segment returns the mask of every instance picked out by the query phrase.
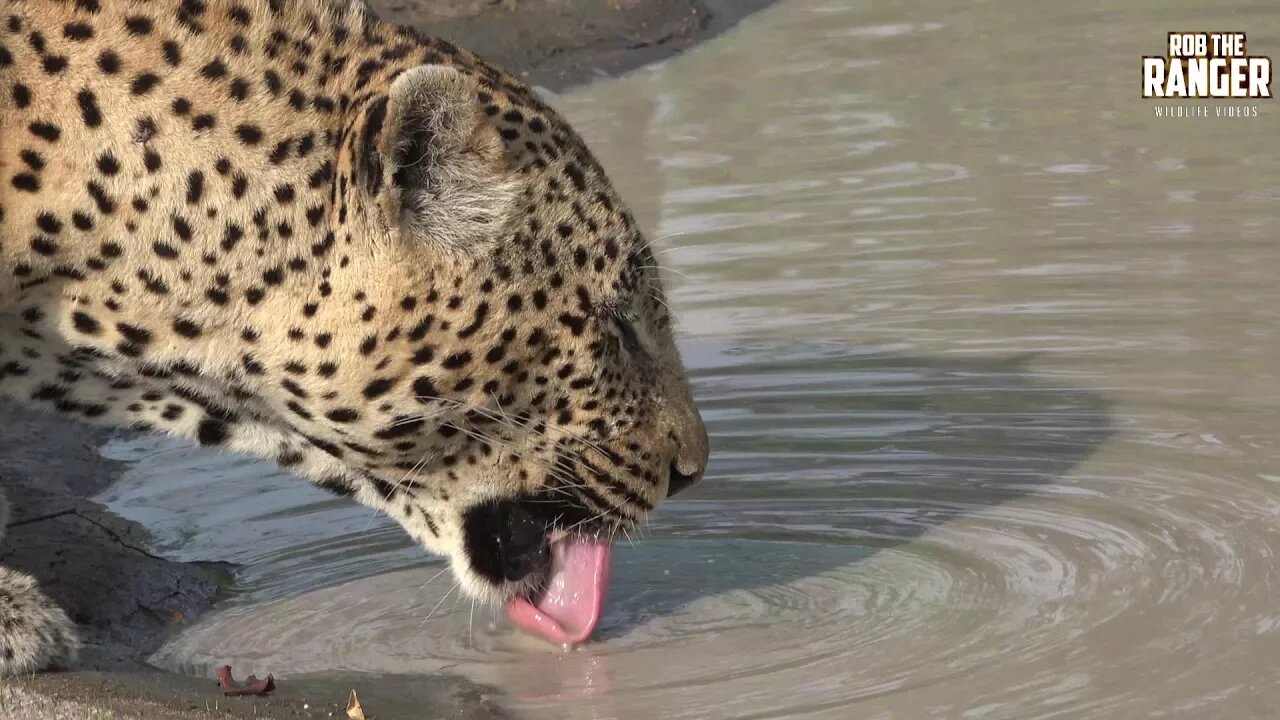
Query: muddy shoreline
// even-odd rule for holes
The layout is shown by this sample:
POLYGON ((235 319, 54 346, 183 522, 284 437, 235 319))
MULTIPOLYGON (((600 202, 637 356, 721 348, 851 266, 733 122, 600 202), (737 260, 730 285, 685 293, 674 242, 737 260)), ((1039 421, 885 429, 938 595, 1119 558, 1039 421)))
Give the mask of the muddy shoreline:
MULTIPOLYGON (((108 487, 123 467, 96 452, 112 433, 0 403, 0 478, 15 508, 0 554, 0 563, 31 572, 80 624, 85 643, 77 670, 0 681, 0 716, 19 718, 145 718, 149 720, 225 717, 343 717, 349 690, 358 689, 371 716, 387 720, 398 717, 503 718, 487 689, 458 677, 290 677, 270 699, 223 698, 214 680, 177 675, 148 667, 143 660, 170 636, 211 608, 231 579, 230 567, 214 563, 177 563, 148 553, 149 536, 143 527, 112 514, 88 498, 108 487)), ((743 17, 770 4, 773 0, 374 0, 383 19, 409 25, 481 53, 531 83, 555 91, 617 74, 663 59, 730 28, 743 17)))

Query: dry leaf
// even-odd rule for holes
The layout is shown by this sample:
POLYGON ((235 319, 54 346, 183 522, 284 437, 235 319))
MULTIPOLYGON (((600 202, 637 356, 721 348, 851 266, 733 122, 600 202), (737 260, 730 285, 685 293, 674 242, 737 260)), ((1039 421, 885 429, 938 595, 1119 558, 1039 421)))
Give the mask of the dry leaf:
POLYGON ((259 679, 252 675, 248 676, 243 684, 235 681, 231 673, 231 666, 225 665, 217 668, 217 673, 219 684, 226 696, 265 695, 273 692, 275 688, 273 676, 269 674, 265 679, 259 679))
POLYGON ((347 715, 350 720, 367 720, 364 713, 355 689, 352 689, 349 701, 346 709, 347 715))

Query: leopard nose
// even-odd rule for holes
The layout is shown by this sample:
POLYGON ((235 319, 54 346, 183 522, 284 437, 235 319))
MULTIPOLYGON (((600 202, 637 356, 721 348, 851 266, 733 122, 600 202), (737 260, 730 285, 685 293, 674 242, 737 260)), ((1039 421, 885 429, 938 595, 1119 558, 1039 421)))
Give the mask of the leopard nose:
POLYGON ((692 474, 687 474, 680 471, 676 463, 672 462, 669 472, 669 482, 667 492, 667 498, 671 497, 698 482, 702 476, 702 469, 692 474))
POLYGON ((709 455, 709 445, 707 433, 699 414, 694 409, 690 424, 681 437, 676 456, 670 464, 667 497, 670 497, 686 489, 701 480, 705 472, 709 455))
POLYGON ((664 378, 661 408, 663 412, 658 420, 659 427, 665 427, 666 439, 666 449, 669 454, 668 484, 666 497, 670 497, 690 487, 702 478, 707 466, 709 454, 709 438, 703 419, 694 400, 688 380, 683 373, 671 373, 664 378))

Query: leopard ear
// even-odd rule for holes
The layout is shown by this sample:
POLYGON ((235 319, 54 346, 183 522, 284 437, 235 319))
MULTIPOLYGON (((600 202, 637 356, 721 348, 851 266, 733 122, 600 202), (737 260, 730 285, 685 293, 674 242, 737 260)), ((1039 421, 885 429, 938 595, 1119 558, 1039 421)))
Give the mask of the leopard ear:
MULTIPOLYGON (((450 66, 426 65, 407 70, 393 81, 384 109, 386 132, 377 135, 378 128, 366 127, 366 137, 377 137, 376 167, 369 170, 384 218, 403 236, 455 252, 471 252, 493 244, 512 211, 517 195, 517 176, 509 167, 497 129, 485 120, 478 103, 476 82, 450 66)), ((376 122, 377 107, 370 110, 369 125, 376 122)))

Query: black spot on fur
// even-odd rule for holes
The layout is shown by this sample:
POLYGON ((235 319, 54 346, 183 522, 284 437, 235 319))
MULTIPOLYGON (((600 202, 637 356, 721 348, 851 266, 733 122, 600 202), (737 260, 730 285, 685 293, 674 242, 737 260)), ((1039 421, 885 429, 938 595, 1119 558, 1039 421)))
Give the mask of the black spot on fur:
POLYGON ((43 231, 52 235, 60 234, 63 226, 61 222, 55 215, 45 212, 38 214, 36 220, 37 226, 43 231))
POLYGON ((330 476, 313 481, 317 486, 342 497, 349 497, 355 494, 355 488, 344 478, 340 476, 330 476))
POLYGON ((72 314, 73 325, 79 332, 90 335, 98 335, 101 331, 101 326, 99 322, 91 316, 81 311, 77 311, 72 314))
POLYGON ((207 417, 199 423, 197 434, 198 442, 203 446, 215 446, 223 444, 227 439, 229 435, 229 426, 222 420, 210 417, 207 417))
POLYGON ((150 34, 153 28, 153 23, 150 18, 143 16, 130 16, 125 18, 125 28, 129 34, 137 36, 144 36, 150 34))
POLYGON ((180 46, 175 42, 170 40, 165 42, 162 47, 165 60, 168 65, 175 67, 180 65, 182 57, 180 46))
POLYGON ((199 202, 203 194, 204 182, 204 175, 199 171, 193 171, 188 175, 187 182, 187 192, 186 199, 189 204, 195 204, 199 202))
POLYGON ((202 333, 202 328, 196 323, 184 318, 180 318, 174 321, 173 327, 174 331, 180 335, 187 338, 198 338, 202 333))
POLYGON ((200 72, 203 77, 208 80, 215 80, 224 77, 227 73, 225 64, 219 59, 214 59, 202 67, 200 72))
POLYGON ((36 235, 30 242, 31 249, 38 254, 47 257, 58 254, 60 248, 58 244, 52 239, 42 235, 36 235))
POLYGON ((359 419, 359 413, 355 409, 349 408, 337 408, 326 413, 326 416, 329 420, 340 423, 348 423, 353 422, 359 419))
POLYGON ((97 168, 100 173, 106 176, 114 176, 119 172, 120 168, 119 164, 115 157, 109 151, 105 151, 97 158, 97 168))
POLYGON ((161 82, 161 78, 157 75, 153 73, 141 73, 135 77, 131 84, 130 91, 131 95, 136 96, 142 96, 149 93, 161 82))
POLYGON ((177 249, 170 245, 160 241, 153 242, 153 252, 159 257, 166 259, 174 259, 178 257, 179 253, 177 249))
POLYGON ((64 56, 48 55, 42 58, 42 67, 46 74, 53 75, 60 74, 68 66, 68 59, 64 56))
POLYGON ((388 98, 384 95, 374 102, 366 114, 366 122, 362 131, 361 142, 361 159, 363 163, 361 168, 364 175, 365 185, 370 193, 375 193, 380 190, 382 182, 382 172, 381 157, 377 149, 377 143, 380 138, 382 130, 386 117, 388 98))
POLYGON ((470 363, 472 359, 472 354, 468 351, 461 351, 450 354, 442 362, 442 366, 448 369, 458 369, 464 367, 470 363))
POLYGON ((256 126, 247 124, 242 124, 237 127, 235 131, 237 136, 241 142, 247 145, 258 145, 262 140, 263 134, 260 128, 256 126))
POLYGON ((79 91, 77 95, 77 100, 84 124, 89 128, 95 128, 100 126, 103 120, 102 113, 94 93, 87 88, 79 91))
POLYGON ((46 122, 37 121, 31 122, 28 126, 30 133, 42 139, 52 143, 58 141, 62 132, 59 127, 53 124, 46 122))
POLYGON ((388 440, 417 434, 421 432, 425 425, 425 421, 421 418, 410 416, 398 417, 392 424, 375 432, 374 436, 378 439, 388 440))
POLYGON ((438 391, 432 380, 425 376, 420 376, 413 381, 413 390, 419 402, 428 403, 434 400, 438 396, 438 391))
POLYGON ((368 400, 373 400, 387 393, 396 383, 396 378, 379 378, 372 381, 366 385, 362 392, 363 396, 368 400))
POLYGON ((111 75, 119 73, 121 66, 121 62, 119 56, 112 51, 108 50, 102 52, 99 56, 97 62, 99 68, 104 74, 111 75))
POLYGON ((64 25, 63 32, 64 37, 71 41, 80 42, 92 38, 94 33, 91 25, 81 22, 71 22, 64 25))
POLYGON ((18 173, 12 178, 11 183, 14 188, 21 191, 33 193, 40 191, 41 185, 38 176, 30 173, 18 173))

